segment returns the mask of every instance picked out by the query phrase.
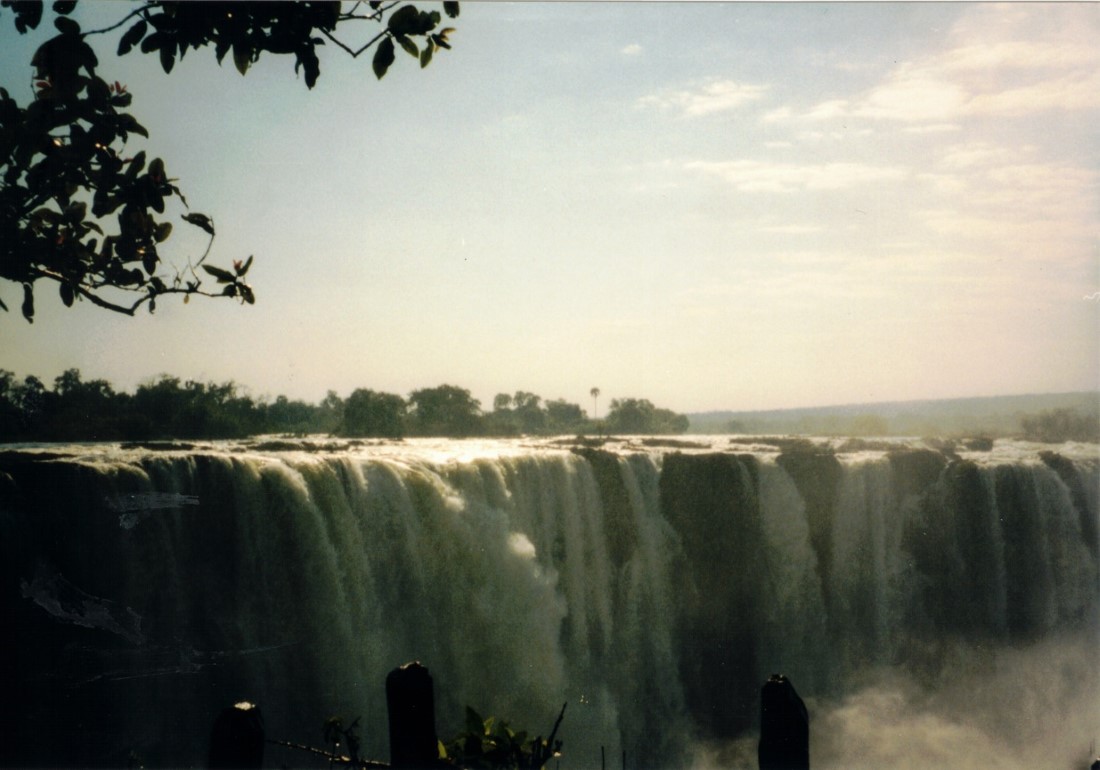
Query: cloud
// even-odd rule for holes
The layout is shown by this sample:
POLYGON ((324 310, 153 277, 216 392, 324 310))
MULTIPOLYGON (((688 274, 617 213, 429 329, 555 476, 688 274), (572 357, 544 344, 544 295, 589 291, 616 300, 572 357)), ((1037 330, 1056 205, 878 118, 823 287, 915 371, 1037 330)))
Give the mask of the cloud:
POLYGON ((696 161, 685 163, 685 169, 699 171, 719 177, 743 192, 770 192, 783 193, 813 190, 838 190, 863 184, 904 179, 907 175, 907 169, 895 166, 878 166, 858 163, 842 162, 811 164, 774 163, 751 160, 738 160, 719 162, 696 161))
POLYGON ((695 117, 737 109, 750 102, 761 98, 767 90, 768 86, 743 84, 728 80, 720 80, 711 82, 693 90, 670 91, 644 97, 639 102, 639 106, 679 110, 684 117, 695 117))
POLYGON ((621 54, 629 56, 636 56, 642 53, 643 49, 641 45, 636 43, 631 43, 620 50, 621 54))
POLYGON ((959 117, 968 99, 968 93, 961 85, 947 81, 922 68, 903 65, 896 70, 888 81, 863 97, 851 110, 851 114, 861 117, 896 120, 904 122, 927 121, 939 123, 949 122, 959 117))
POLYGON ((971 142, 951 146, 946 149, 939 162, 939 166, 951 169, 965 169, 1009 162, 1014 158, 1019 157, 1017 153, 1004 146, 994 145, 987 142, 971 142))
POLYGON ((1086 110, 1100 108, 1100 46, 1095 45, 1100 33, 1100 7, 1093 4, 978 5, 971 7, 950 32, 944 50, 897 64, 880 83, 848 99, 828 99, 800 112, 784 106, 763 116, 764 122, 823 121, 856 117, 918 125, 921 131, 957 130, 959 121, 969 117, 1018 117, 1042 112, 1086 110))

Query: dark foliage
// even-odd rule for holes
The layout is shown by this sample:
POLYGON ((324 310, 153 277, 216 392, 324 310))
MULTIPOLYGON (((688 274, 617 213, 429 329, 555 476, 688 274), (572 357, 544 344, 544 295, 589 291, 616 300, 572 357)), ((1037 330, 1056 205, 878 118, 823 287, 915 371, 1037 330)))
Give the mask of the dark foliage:
POLYGON ((1022 417, 1021 424, 1025 439, 1045 443, 1059 443, 1071 441, 1100 442, 1100 418, 1095 414, 1082 414, 1076 410, 1063 408, 1041 412, 1036 415, 1022 417))
MULTIPOLYGON (((312 434, 399 439, 405 436, 446 437, 580 434, 597 432, 599 425, 588 419, 579 406, 560 399, 544 403, 536 394, 519 392, 520 399, 496 397, 496 410, 486 415, 468 390, 451 385, 416 390, 407 397, 360 388, 344 400, 331 389, 318 405, 277 395, 273 401, 252 398, 234 383, 205 383, 164 375, 138 386, 134 393, 119 393, 105 380, 84 381, 78 369, 69 369, 54 380, 52 389, 33 375, 19 381, 12 372, 0 369, 0 442, 67 441, 148 441, 243 438, 263 434, 301 437, 312 434)), ((649 423, 654 429, 687 423, 683 415, 649 423)), ((654 409, 658 415, 672 412, 654 409)))
MULTIPOLYGON (((330 42, 354 58, 374 47, 373 73, 381 79, 393 63, 397 45, 426 66, 437 49, 449 47, 450 28, 439 28, 442 14, 396 3, 353 3, 346 10, 340 2, 146 2, 106 29, 86 31, 70 16, 77 3, 61 0, 52 4, 56 34, 39 46, 31 62, 35 91, 31 104, 22 107, 5 88, 0 88, 0 278, 22 286, 22 315, 32 323, 40 281, 53 284, 66 307, 85 299, 102 308, 132 316, 144 304, 152 313, 161 295, 228 297, 252 305, 256 295, 245 279, 253 257, 232 261, 232 268, 204 264, 216 235, 212 217, 188 210, 187 200, 161 158, 151 158, 127 146, 134 135, 148 138, 148 131, 127 110, 133 99, 126 86, 99 75, 100 61, 87 38, 124 29, 115 50, 121 56, 136 50, 155 55, 166 74, 191 50, 212 46, 219 64, 229 53, 242 76, 263 53, 294 56, 294 69, 311 89, 320 75, 319 48, 330 42), (185 258, 182 268, 165 258, 162 252, 173 231, 172 218, 166 213, 174 202, 183 211, 178 218, 210 236, 204 254, 185 258), (350 45, 336 35, 365 22, 371 32, 362 44, 350 45)), ((1 0, 20 35, 38 29, 45 14, 42 0, 1 0)), ((458 3, 444 3, 445 14, 458 16, 458 3)))

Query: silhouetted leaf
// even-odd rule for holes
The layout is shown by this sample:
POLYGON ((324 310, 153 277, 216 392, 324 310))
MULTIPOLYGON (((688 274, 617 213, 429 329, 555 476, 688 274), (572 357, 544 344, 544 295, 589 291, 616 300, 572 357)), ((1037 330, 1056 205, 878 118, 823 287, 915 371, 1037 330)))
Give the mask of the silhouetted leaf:
POLYGON ((255 303, 255 298, 252 289, 247 285, 241 284, 239 285, 241 298, 247 303, 251 305, 255 303))
POLYGON ((117 54, 121 56, 127 53, 144 37, 148 27, 147 23, 143 20, 140 20, 128 29, 121 37, 117 51, 117 54))
POLYGON ((33 323, 33 318, 35 310, 34 305, 33 289, 30 283, 23 283, 24 297, 22 305, 22 311, 23 315, 27 321, 33 323))
POLYGON ((220 283, 232 283, 235 279, 233 275, 227 271, 213 266, 203 265, 203 269, 220 283))
POLYGON ((170 17, 164 13, 157 13, 148 17, 148 20, 156 30, 161 31, 168 27, 171 22, 170 17))
POLYGON ((146 162, 146 155, 145 151, 139 151, 132 159, 129 164, 126 174, 128 178, 133 179, 144 170, 146 162))
POLYGON ((151 275, 155 272, 158 261, 158 257, 155 249, 147 248, 142 255, 142 264, 147 274, 151 275))
POLYGON ((407 37, 403 36, 398 36, 397 41, 406 52, 415 58, 419 57, 419 50, 415 43, 407 37))
POLYGON ((388 29, 395 35, 404 35, 413 32, 419 20, 420 13, 416 7, 411 5, 407 5, 402 7, 390 16, 387 22, 388 29))
POLYGON ((297 58, 295 68, 296 73, 300 67, 305 69, 305 80, 308 88, 312 89, 316 82, 319 76, 319 60, 313 48, 309 47, 297 53, 297 58))
POLYGON ((233 53, 234 63, 239 72, 242 76, 246 74, 250 64, 250 53, 246 46, 242 44, 233 44, 233 53))
POLYGON ((237 267, 235 271, 238 277, 242 277, 246 275, 253 261, 253 256, 250 255, 242 266, 237 267))
POLYGON ((199 227, 212 236, 215 234, 214 228, 210 218, 203 214, 199 213, 189 213, 181 216, 183 220, 189 223, 199 227))
POLYGON ((66 219, 75 224, 83 221, 86 215, 87 209, 87 204, 83 201, 73 201, 65 210, 64 215, 66 219))
POLYGON ((459 16, 460 11, 459 2, 444 2, 443 5, 444 11, 449 18, 455 18, 459 16))
POLYGON ((37 28, 41 20, 43 12, 43 2, 40 0, 33 0, 30 2, 23 2, 14 4, 13 9, 15 13, 15 25, 20 34, 24 34, 29 30, 37 28))
POLYGON ((124 134, 123 139, 125 139, 125 132, 131 132, 136 133, 147 138, 149 137, 147 129, 139 123, 131 115, 123 113, 118 115, 117 119, 119 126, 119 130, 124 134))
POLYGON ((66 17, 62 16, 54 19, 54 26, 64 35, 80 36, 80 25, 75 21, 66 17))
POLYGON ((434 50, 434 46, 429 40, 420 54, 420 64, 421 68, 426 67, 431 61, 434 50))
POLYGON ((395 59, 395 52, 392 37, 387 37, 380 42, 373 58, 372 65, 376 78, 381 79, 386 73, 388 69, 395 59))
POLYGON ((159 48, 161 43, 167 38, 159 32, 155 32, 141 40, 141 49, 142 53, 148 53, 159 48))
POLYGON ((154 236, 157 243, 160 243, 164 241, 170 236, 172 229, 172 224, 169 222, 161 222, 156 227, 154 236))
POLYGON ((159 54, 161 64, 166 74, 170 73, 173 68, 175 60, 175 48, 176 46, 174 41, 169 40, 161 48, 159 54))
POLYGON ((55 0, 52 6, 54 12, 61 15, 68 15, 76 8, 76 0, 55 0))
POLYGON ((66 307, 72 307, 75 298, 72 286, 66 282, 62 282, 59 286, 59 291, 62 301, 66 307))

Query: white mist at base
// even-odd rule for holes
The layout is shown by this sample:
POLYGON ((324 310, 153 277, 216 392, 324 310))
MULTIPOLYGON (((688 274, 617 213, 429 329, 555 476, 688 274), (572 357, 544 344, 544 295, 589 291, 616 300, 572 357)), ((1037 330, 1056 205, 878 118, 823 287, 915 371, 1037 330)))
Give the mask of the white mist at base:
MULTIPOLYGON (((1095 632, 1072 638, 1049 639, 1018 649, 957 650, 934 683, 897 669, 867 670, 841 699, 810 697, 805 699, 810 715, 810 766, 816 770, 1035 770, 1086 770, 1100 734, 1100 650, 1095 632)), ((757 737, 749 735, 726 743, 697 744, 691 770, 757 770, 757 737)))

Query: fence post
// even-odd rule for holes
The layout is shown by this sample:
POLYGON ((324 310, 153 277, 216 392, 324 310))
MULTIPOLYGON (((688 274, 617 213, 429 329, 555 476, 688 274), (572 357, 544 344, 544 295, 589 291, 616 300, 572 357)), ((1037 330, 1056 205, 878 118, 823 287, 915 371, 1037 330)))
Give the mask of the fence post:
POLYGON ((392 670, 386 678, 386 691, 388 711, 391 768, 414 769, 430 768, 438 765, 438 741, 434 718, 434 697, 433 682, 428 669, 416 661, 392 670))
POLYGON ((257 769, 262 768, 265 739, 265 730, 262 715, 258 706, 247 702, 241 702, 223 709, 215 720, 211 733, 208 767, 212 770, 224 768, 257 769))
POLYGON ((805 705, 793 686, 785 676, 773 674, 761 689, 761 732, 758 750, 759 770, 809 770, 809 718, 805 705))

